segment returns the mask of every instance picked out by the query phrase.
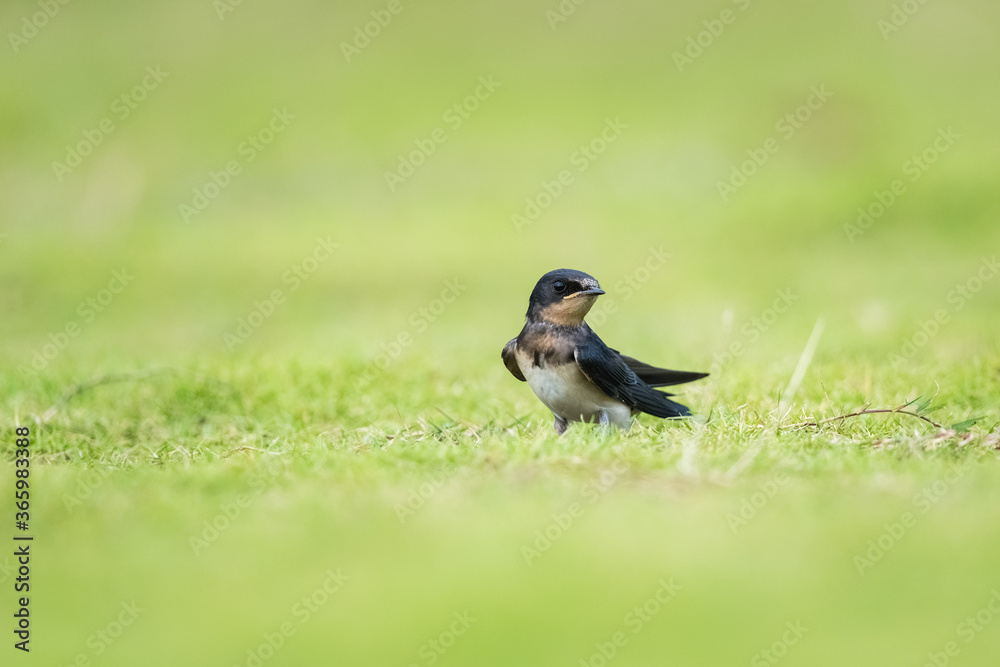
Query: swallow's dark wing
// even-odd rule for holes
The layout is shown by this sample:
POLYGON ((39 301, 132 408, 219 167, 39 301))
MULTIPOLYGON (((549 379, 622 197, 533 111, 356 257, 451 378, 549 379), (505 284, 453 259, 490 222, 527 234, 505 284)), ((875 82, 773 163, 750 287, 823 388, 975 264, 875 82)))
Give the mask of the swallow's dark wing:
POLYGON ((513 376, 522 382, 526 380, 517 363, 515 355, 517 338, 513 338, 504 347, 501 354, 504 364, 513 376))
POLYGON ((621 401, 632 408, 662 418, 678 417, 691 415, 688 408, 671 400, 663 393, 656 391, 642 380, 628 366, 619 354, 609 348, 594 335, 585 343, 578 345, 575 352, 575 359, 584 374, 600 389, 609 396, 621 401))
POLYGON ((619 355, 625 363, 643 382, 653 387, 669 386, 691 382, 708 376, 708 373, 678 371, 660 368, 652 366, 625 355, 619 355))

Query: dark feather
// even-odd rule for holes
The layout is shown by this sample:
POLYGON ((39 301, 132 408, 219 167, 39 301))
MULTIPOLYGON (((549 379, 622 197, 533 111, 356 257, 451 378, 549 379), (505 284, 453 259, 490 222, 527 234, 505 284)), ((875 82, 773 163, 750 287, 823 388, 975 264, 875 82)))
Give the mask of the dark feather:
POLYGON ((501 356, 506 367, 515 378, 523 382, 526 380, 516 360, 515 354, 517 338, 509 340, 503 348, 501 356))
POLYGON ((637 376, 618 353, 606 346, 596 335, 590 332, 589 340, 583 345, 577 347, 575 357, 578 364, 585 375, 600 389, 609 396, 621 401, 633 409, 663 418, 686 416, 690 415, 689 408, 671 400, 663 393, 656 391, 637 376))
POLYGON ((691 382, 707 377, 709 373, 679 371, 655 367, 625 355, 619 355, 625 363, 643 382, 653 387, 671 386, 691 382))

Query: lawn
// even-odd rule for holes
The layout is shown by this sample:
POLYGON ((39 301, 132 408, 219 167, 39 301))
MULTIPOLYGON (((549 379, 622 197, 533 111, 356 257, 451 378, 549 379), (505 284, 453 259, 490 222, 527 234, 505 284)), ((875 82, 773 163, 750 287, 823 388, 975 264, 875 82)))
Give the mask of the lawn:
POLYGON ((5 665, 734 665, 992 665, 1000 649, 1000 403, 998 167, 996 8, 974 3, 647 3, 316 3, 59 3, 41 27, 27 29, 41 5, 17 0, 0 10, 8 47, 0 77, 0 161, 0 540, 31 534, 30 654, 15 649, 18 567, 12 540, 0 555, 5 665), (695 419, 667 422, 641 415, 627 434, 576 425, 557 438, 548 411, 502 366, 500 350, 520 329, 530 289, 545 271, 565 266, 593 273, 606 290, 588 320, 609 345, 650 363, 712 375, 679 390, 695 419), (30 428, 30 530, 15 529, 16 430, 30 428), (817 423, 863 410, 905 409, 817 423))

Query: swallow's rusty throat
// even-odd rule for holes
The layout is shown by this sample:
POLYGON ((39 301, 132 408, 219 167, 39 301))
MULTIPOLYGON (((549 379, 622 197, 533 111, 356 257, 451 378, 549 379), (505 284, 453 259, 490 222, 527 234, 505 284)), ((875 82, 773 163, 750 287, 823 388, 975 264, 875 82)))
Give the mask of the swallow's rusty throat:
POLYGON ((505 366, 519 380, 526 381, 539 399, 554 414, 556 434, 564 433, 570 421, 595 422, 615 425, 624 430, 630 428, 634 414, 642 412, 663 418, 683 417, 691 414, 688 408, 667 398, 672 395, 652 388, 681 384, 707 377, 706 373, 676 371, 651 366, 609 348, 583 320, 599 296, 605 293, 592 276, 576 270, 560 269, 545 274, 537 283, 530 296, 525 325, 519 335, 504 346, 502 356, 505 366))

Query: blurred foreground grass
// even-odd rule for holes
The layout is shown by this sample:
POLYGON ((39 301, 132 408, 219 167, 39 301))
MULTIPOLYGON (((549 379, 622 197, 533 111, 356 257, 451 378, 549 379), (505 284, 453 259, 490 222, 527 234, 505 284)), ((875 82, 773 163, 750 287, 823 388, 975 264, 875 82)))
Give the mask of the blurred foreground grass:
MULTIPOLYGON (((775 398, 765 389, 779 380, 760 368, 745 368, 684 394, 694 406, 715 405, 707 424, 665 424, 641 419, 629 434, 604 436, 581 427, 559 439, 526 392, 503 390, 505 380, 485 363, 464 380, 428 368, 391 371, 377 388, 359 386, 358 369, 268 363, 207 366, 92 387, 59 405, 57 392, 16 407, 23 424, 57 403, 35 435, 34 486, 36 658, 68 665, 78 654, 98 664, 258 664, 307 664, 330 660, 346 664, 579 664, 624 635, 615 660, 621 664, 731 664, 765 659, 760 651, 786 652, 788 664, 916 664, 956 640, 965 664, 990 664, 1000 636, 982 617, 970 643, 958 626, 989 603, 996 590, 997 509, 996 356, 959 372, 941 367, 943 408, 930 415, 948 421, 988 413, 987 427, 946 436, 914 418, 865 417, 816 430, 774 429, 775 398), (143 610, 115 641, 124 605, 143 610), (788 624, 808 629, 798 642, 782 647, 788 624), (664 585, 677 590, 664 604, 654 597, 664 585), (475 619, 466 631, 454 615, 475 619), (738 474, 748 451, 758 452, 738 474)), ((916 379, 874 375, 868 394, 860 387, 814 388, 799 400, 810 414, 831 415, 868 400, 889 405, 916 379)), ((831 361, 821 371, 839 377, 857 366, 831 361)), ((9 496, 12 465, 3 463, 0 493, 9 496)))

